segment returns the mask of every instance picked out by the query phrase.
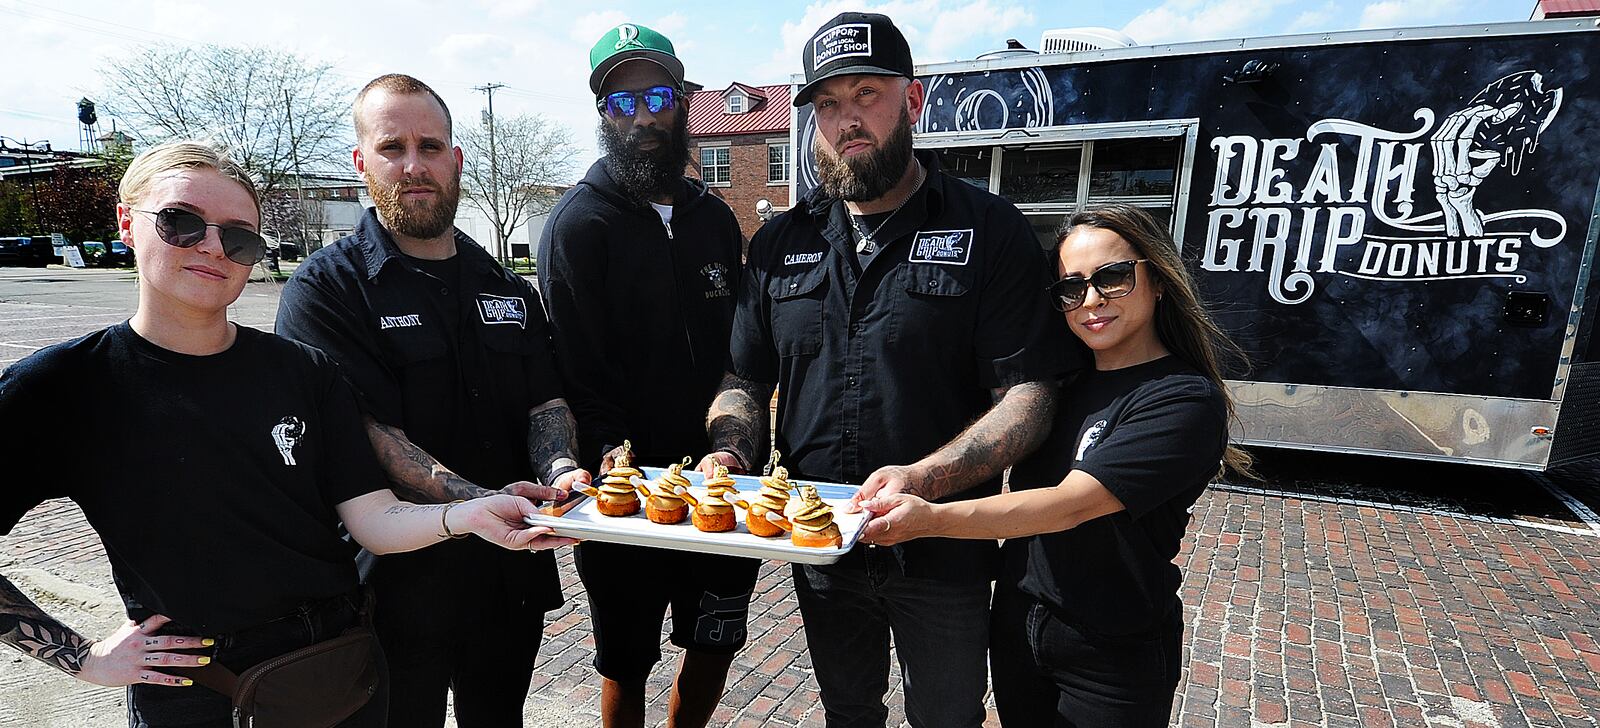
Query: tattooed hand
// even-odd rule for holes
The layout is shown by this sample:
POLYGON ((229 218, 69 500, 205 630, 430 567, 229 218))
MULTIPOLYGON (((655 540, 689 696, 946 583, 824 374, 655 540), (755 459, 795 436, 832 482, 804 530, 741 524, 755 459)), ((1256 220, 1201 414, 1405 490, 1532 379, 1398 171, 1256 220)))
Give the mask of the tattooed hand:
POLYGON ((170 619, 156 614, 141 623, 129 620, 104 640, 92 643, 78 673, 79 678, 95 684, 116 687, 139 683, 173 686, 189 686, 194 682, 179 672, 165 672, 173 668, 192 668, 209 664, 211 657, 173 652, 211 646, 213 640, 190 636, 154 636, 170 619))

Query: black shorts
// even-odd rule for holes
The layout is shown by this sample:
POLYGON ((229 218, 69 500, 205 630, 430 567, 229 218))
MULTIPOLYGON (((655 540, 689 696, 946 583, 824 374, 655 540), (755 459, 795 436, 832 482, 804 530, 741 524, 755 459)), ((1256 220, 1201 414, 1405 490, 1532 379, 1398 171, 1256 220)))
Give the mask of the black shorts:
POLYGON ((587 592, 596 647, 594 667, 604 678, 620 681, 643 679, 661 658, 660 633, 663 617, 670 604, 672 618, 671 643, 683 649, 712 654, 732 654, 742 648, 747 639, 748 606, 762 561, 754 559, 588 541, 575 547, 575 565, 587 592))

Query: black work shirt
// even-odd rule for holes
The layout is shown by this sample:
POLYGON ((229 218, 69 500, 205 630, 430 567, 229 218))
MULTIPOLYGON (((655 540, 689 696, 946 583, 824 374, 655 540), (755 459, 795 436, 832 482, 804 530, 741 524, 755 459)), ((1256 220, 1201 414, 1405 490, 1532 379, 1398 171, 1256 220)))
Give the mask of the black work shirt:
MULTIPOLYGON (((915 462, 946 444, 993 405, 992 390, 1061 376, 1068 368, 1065 325, 1049 306, 1043 290, 1049 282, 1042 252, 1024 216, 1005 200, 938 173, 932 155, 917 153, 929 172, 924 184, 875 236, 881 249, 859 272, 846 206, 817 192, 761 229, 753 239, 731 345, 731 372, 748 381, 779 384, 777 445, 796 477, 858 484, 880 466, 915 462)), ((909 575, 991 578, 995 552, 994 542, 925 539, 894 547, 909 575)), ((952 497, 962 499, 998 493, 998 477, 952 497)))
POLYGON ((1102 634, 1137 635, 1159 628, 1179 604, 1180 570, 1173 563, 1190 519, 1189 510, 1217 472, 1227 441, 1227 403, 1219 388, 1179 358, 1170 356, 1119 370, 1086 372, 1064 391, 1050 438, 1031 456, 1013 468, 1009 485, 1014 490, 1057 486, 1073 469, 1092 475, 1125 506, 1125 510, 1085 522, 1070 530, 1007 541, 1007 578, 1069 622, 1102 634))
POLYGON ((27 511, 48 498, 67 497, 77 503, 104 543, 118 589, 133 619, 160 613, 206 634, 226 633, 290 614, 299 606, 355 590, 354 547, 341 539, 336 505, 388 486, 370 448, 355 397, 328 357, 308 347, 239 325, 234 343, 221 353, 199 357, 168 351, 146 340, 123 323, 32 354, 0 373, 0 458, 9 472, 0 482, 0 534, 7 533, 27 511))
MULTIPOLYGON (((410 441, 456 473, 485 488, 498 489, 512 482, 537 478, 527 450, 530 409, 561 396, 543 307, 529 282, 503 268, 463 232, 455 232, 460 271, 457 282, 440 278, 401 253, 371 208, 353 233, 306 259, 283 289, 277 320, 277 333, 322 349, 339 362, 373 419, 404 431, 410 441)), ((550 552, 511 554, 473 538, 413 553, 387 556, 382 561, 434 563, 442 579, 459 581, 467 593, 478 593, 483 586, 472 584, 482 570, 506 560, 537 567, 537 587, 547 607, 560 605, 559 585, 550 552), (485 563, 468 564, 472 554, 485 563)), ((452 595, 453 583, 417 583, 417 600, 458 605, 471 601, 452 595)))

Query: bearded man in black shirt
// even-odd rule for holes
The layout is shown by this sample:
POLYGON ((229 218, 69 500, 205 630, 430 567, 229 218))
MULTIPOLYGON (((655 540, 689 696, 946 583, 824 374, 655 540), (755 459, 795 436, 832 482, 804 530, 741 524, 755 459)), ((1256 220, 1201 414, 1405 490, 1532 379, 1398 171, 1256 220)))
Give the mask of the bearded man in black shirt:
MULTIPOLYGON (((481 247, 454 227, 463 155, 451 142, 450 113, 436 93, 415 78, 396 74, 376 78, 356 97, 354 122, 359 144, 353 158, 375 202, 352 235, 311 256, 284 286, 276 332, 326 351, 342 366, 368 412, 368 436, 398 495, 415 502, 432 503, 476 498, 493 492, 486 485, 531 498, 553 499, 590 476, 576 464, 576 424, 563 398, 540 300, 528 282, 502 268, 481 247)), ((447 690, 454 690, 455 719, 463 727, 519 725, 545 613, 563 602, 552 555, 498 553, 466 541, 432 551, 377 560, 370 574, 380 605, 375 623, 393 676, 389 725, 428 728, 443 725, 447 690)))
MULTIPOLYGON (((715 448, 700 466, 750 467, 765 449, 769 401, 779 391, 777 445, 796 477, 861 485, 858 499, 911 491, 932 499, 957 499, 998 493, 1001 472, 1044 440, 1056 399, 1055 378, 1068 368, 1043 291, 1048 282, 1032 230, 1020 212, 1002 199, 939 172, 935 157, 911 150, 911 119, 919 117, 925 97, 904 38, 886 16, 846 12, 825 24, 805 46, 806 80, 794 103, 812 104, 817 122, 814 144, 822 185, 754 235, 735 319, 729 370, 710 412, 708 427, 715 448)), ((795 566, 795 586, 829 726, 884 726, 891 635, 905 676, 906 717, 913 726, 974 727, 983 724, 989 595, 998 555, 995 542, 929 540, 888 549, 864 544, 829 566, 795 566)))

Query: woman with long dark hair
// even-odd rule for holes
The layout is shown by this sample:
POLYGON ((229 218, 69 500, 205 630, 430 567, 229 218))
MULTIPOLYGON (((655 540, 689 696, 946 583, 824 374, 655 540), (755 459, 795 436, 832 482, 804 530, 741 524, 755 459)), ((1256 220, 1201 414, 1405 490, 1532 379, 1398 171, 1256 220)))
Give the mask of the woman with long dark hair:
POLYGON ((874 516, 865 537, 881 545, 927 536, 1006 539, 1007 570, 996 589, 991 626, 991 662, 997 707, 1005 726, 1133 727, 1167 725, 1181 669, 1183 621, 1178 591, 1183 577, 1174 563, 1196 499, 1225 468, 1249 474, 1250 456, 1227 443, 1232 404, 1222 379, 1224 355, 1237 351, 1203 308, 1170 234, 1145 211, 1128 205, 1109 205, 1070 215, 1059 227, 1055 255, 1058 279, 1048 291, 1071 333, 1093 352, 1095 367, 1064 388, 1049 440, 1011 471, 1010 492, 982 499, 934 505, 903 493, 862 503, 874 516))

